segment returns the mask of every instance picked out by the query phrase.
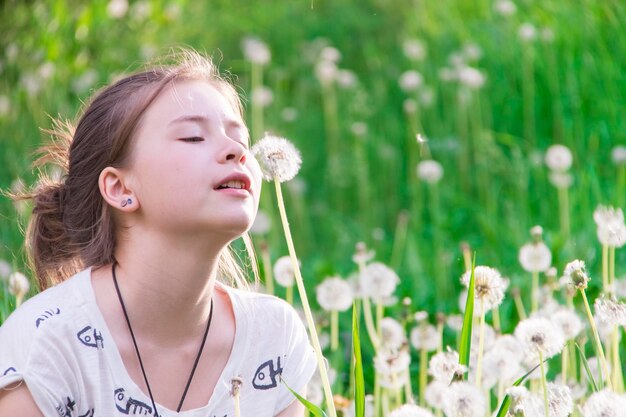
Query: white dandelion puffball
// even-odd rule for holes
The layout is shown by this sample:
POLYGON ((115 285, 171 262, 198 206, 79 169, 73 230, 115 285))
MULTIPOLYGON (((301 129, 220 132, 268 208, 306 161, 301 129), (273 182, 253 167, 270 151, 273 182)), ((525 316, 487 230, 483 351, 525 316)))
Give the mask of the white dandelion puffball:
POLYGON ((535 26, 530 23, 524 23, 519 27, 518 34, 519 38, 523 41, 531 41, 535 39, 537 35, 537 31, 535 27, 535 26))
POLYGON ((572 340, 582 332, 584 328, 584 322, 572 308, 561 307, 550 315, 549 319, 557 325, 561 329, 566 340, 572 340))
POLYGON ((417 110, 417 103, 415 100, 411 99, 405 99, 403 103, 403 109, 405 113, 410 114, 415 113, 417 110))
POLYGON ((420 179, 430 184, 434 184, 440 181, 444 173, 442 165, 438 162, 434 160, 423 160, 418 163, 417 168, 417 174, 420 179))
POLYGON ((381 375, 397 375, 406 371, 410 365, 411 359, 410 354, 405 350, 399 350, 399 351, 384 349, 380 349, 374 359, 374 365, 377 373, 381 375))
POLYGON ((562 349, 565 343, 565 339, 563 334, 559 327, 546 318, 536 317, 533 317, 520 321, 516 327, 514 334, 524 349, 527 356, 534 359, 538 358, 540 352, 544 360, 549 358, 559 353, 562 349))
MULTIPOLYGON (((500 305, 504 296, 505 284, 500 274, 496 269, 485 266, 476 266, 474 270, 475 309, 479 308, 481 300, 484 304, 485 311, 488 311, 500 305)), ((461 277, 461 283, 468 288, 471 276, 471 271, 466 271, 461 277)))
POLYGON ((394 410, 389 413, 388 417, 434 417, 431 411, 423 407, 413 404, 405 404, 394 410))
POLYGON ((486 412, 486 401, 483 392, 471 383, 463 381, 451 384, 447 392, 447 395, 442 406, 444 414, 448 417, 483 417, 486 412))
POLYGON ((621 395, 607 389, 603 389, 590 395, 582 408, 582 415, 585 417, 620 417, 624 415, 624 410, 626 407, 626 395, 621 395))
POLYGON ((269 87, 263 86, 258 86, 252 90, 251 98, 251 102, 255 105, 257 105, 264 108, 268 106, 273 102, 274 96, 272 91, 269 87))
POLYGON ((548 393, 549 415, 553 417, 568 417, 573 410, 574 404, 570 388, 566 385, 553 383, 547 383, 548 393))
POLYGON ((111 0, 107 5, 107 13, 111 18, 115 19, 119 19, 123 17, 128 11, 129 5, 127 0, 111 0))
POLYGON ((594 304, 595 316, 600 322, 612 325, 621 326, 626 326, 626 304, 617 300, 604 296, 596 299, 594 304))
POLYGON ((626 165, 626 146, 622 145, 617 145, 612 149, 611 154, 611 158, 613 162, 616 166, 622 166, 626 165))
POLYGON ((263 138, 252 147, 251 151, 259 162, 265 180, 272 181, 276 178, 281 182, 288 181, 295 177, 300 168, 302 161, 299 151, 290 141, 284 138, 266 134, 263 138))
POLYGON ((523 269, 529 272, 543 272, 548 270, 552 263, 552 256, 550 250, 542 240, 538 242, 533 242, 523 245, 520 249, 518 259, 523 269))
POLYGON ((358 81, 356 74, 352 71, 344 69, 342 69, 337 72, 336 77, 337 82, 338 86, 343 87, 341 88, 347 89, 356 86, 358 81))
POLYGON ((501 346, 494 346, 485 353, 483 359, 483 386, 488 385, 493 386, 496 382, 501 381, 505 384, 509 384, 523 374, 523 369, 521 363, 521 356, 515 356, 512 351, 501 346), (486 384, 488 379, 491 384, 486 384))
POLYGON ((565 268, 563 280, 566 285, 570 286, 576 289, 583 289, 587 288, 588 283, 590 279, 586 271, 585 263, 580 260, 575 260, 568 263, 565 268))
POLYGON ((572 165, 573 161, 573 156, 569 148, 563 145, 557 144, 549 147, 546 152, 545 158, 545 162, 549 169, 553 171, 562 172, 569 170, 572 165))
POLYGON ((319 81, 324 85, 328 85, 332 83, 337 77, 339 71, 335 63, 331 61, 322 60, 316 64, 315 69, 315 74, 319 81))
POLYGON ((381 320, 380 324, 381 328, 381 342, 384 347, 391 350, 398 350, 406 343, 407 339, 405 333, 404 327, 395 319, 390 317, 386 317, 381 320))
POLYGON ((295 274, 292 262, 290 256, 284 256, 276 260, 274 267, 274 278, 278 284, 284 287, 290 287, 294 285, 295 281, 295 274))
POLYGON ((11 266, 6 260, 2 259, 0 259, 0 281, 7 280, 8 280, 9 277, 12 271, 12 267, 11 266))
POLYGON ((434 351, 439 348, 440 342, 440 335, 435 326, 428 324, 420 324, 412 329, 410 335, 410 340, 413 347, 418 350, 434 351))
POLYGON ((353 293, 352 288, 348 282, 337 276, 327 278, 316 287, 316 291, 317 301, 324 310, 329 311, 345 311, 351 307, 353 302, 353 293))
POLYGON ((320 52, 320 60, 325 61, 336 63, 341 59, 341 53, 337 48, 330 46, 325 46, 320 52))
POLYGON ((265 43, 259 39, 250 37, 247 37, 242 42, 242 48, 244 56, 247 60, 255 64, 264 65, 268 63, 271 58, 271 54, 269 49, 265 43))
POLYGON ((624 246, 626 242, 626 225, 624 221, 624 215, 622 209, 618 208, 599 206, 594 212, 593 217, 597 227, 597 236, 601 244, 617 248, 624 246))
POLYGON ((415 61, 419 61, 423 60, 426 56, 427 50, 425 44, 421 40, 415 39, 408 39, 403 42, 402 48, 405 56, 409 59, 415 61))
POLYGON ((376 299, 381 299, 392 296, 400 280, 395 271, 383 264, 378 262, 374 262, 366 266, 360 274, 360 286, 363 293, 367 296, 376 299))
POLYGON ((30 286, 28 278, 23 274, 19 272, 14 272, 9 276, 8 283, 8 289, 9 293, 17 297, 21 298, 29 292, 30 286))
POLYGON ((368 262, 373 259, 375 255, 375 251, 369 250, 364 242, 357 242, 355 249, 355 253, 353 254, 352 259, 357 265, 364 265, 368 262))
POLYGON ((517 9, 517 8, 514 2, 510 0, 498 0, 494 5, 495 10, 501 15, 504 16, 510 16, 516 13, 517 9))
POLYGON ((572 185, 574 180, 572 175, 567 172, 549 171, 548 178, 550 183, 557 188, 568 188, 572 185))
POLYGON ((459 354, 455 351, 449 351, 447 352, 439 352, 432 356, 428 364, 428 374, 432 375, 435 380, 449 384, 455 376, 460 376, 467 370, 465 366, 459 364, 459 354))
POLYGON ((426 386, 424 393, 424 398, 429 406, 436 408, 442 408, 444 401, 445 401, 449 383, 434 380, 426 386))
POLYGON ((478 69, 467 66, 459 69, 457 74, 457 78, 460 83, 471 89, 479 89, 485 84, 486 80, 486 76, 478 69))
POLYGON ((414 70, 410 70, 405 72, 400 76, 399 80, 399 84, 401 88, 404 92, 411 92, 417 90, 423 83, 423 76, 418 72, 414 70))

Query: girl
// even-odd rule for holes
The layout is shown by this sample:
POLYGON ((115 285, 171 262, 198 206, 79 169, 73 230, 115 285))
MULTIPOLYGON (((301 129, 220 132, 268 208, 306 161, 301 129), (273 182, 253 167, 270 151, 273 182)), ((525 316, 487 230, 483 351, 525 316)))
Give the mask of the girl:
POLYGON ((98 93, 85 110, 76 127, 58 123, 52 133, 57 139, 47 150, 68 170, 61 183, 44 182, 30 197, 35 203, 28 233, 30 254, 43 291, 28 301, 0 327, 0 416, 78 416, 101 417, 137 415, 205 417, 266 416, 301 416, 304 410, 284 384, 302 392, 317 365, 304 326, 293 309, 279 299, 231 287, 245 284, 228 244, 242 235, 250 248, 246 232, 256 216, 261 185, 261 170, 249 150, 249 140, 238 95, 232 85, 220 78, 211 62, 195 52, 183 52, 175 65, 160 66, 123 78, 98 93))

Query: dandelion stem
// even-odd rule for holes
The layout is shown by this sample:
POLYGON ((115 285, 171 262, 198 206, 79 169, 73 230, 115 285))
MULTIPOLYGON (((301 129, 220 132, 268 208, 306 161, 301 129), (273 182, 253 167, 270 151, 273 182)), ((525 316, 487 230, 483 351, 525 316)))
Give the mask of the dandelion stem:
POLYGON ((382 303, 382 300, 378 299, 377 301, 376 299, 376 327, 378 340, 382 340, 382 322, 384 314, 384 307, 382 303))
POLYGON ((338 311, 334 310, 332 311, 331 312, 331 351, 333 352, 337 350, 338 346, 338 311))
POLYGON ((613 378, 614 388, 618 393, 622 393, 624 390, 623 371, 622 371, 619 348, 619 329, 617 325, 613 326, 612 338, 613 360, 612 370, 613 368, 613 378))
POLYGON ((315 351, 326 400, 326 404, 331 417, 337 417, 332 393, 325 362, 316 329, 303 280, 300 270, 294 246, 287 217, 279 179, 275 176, 274 180, 279 210, 290 256, 300 297, 302 303, 312 342, 315 351))
MULTIPOLYGON (((251 111, 252 115, 252 137, 260 137, 263 131, 263 107, 253 99, 252 103, 252 107, 251 111)), ((252 63, 251 74, 251 91, 255 91, 262 86, 263 80, 263 72, 261 64, 256 63, 252 63)))
POLYGON ((374 397, 374 411, 375 417, 380 417, 381 399, 381 392, 380 377, 378 373, 376 371, 375 376, 374 397))
POLYGON ((516 291, 514 294, 514 301, 520 320, 525 320, 526 318, 526 314, 524 306, 520 296, 519 292, 516 291))
POLYGON ((398 216, 394 240, 392 249, 391 266, 392 269, 397 269, 400 265, 402 259, 402 255, 405 249, 408 231, 407 224, 408 226, 409 216, 406 211, 402 211, 398 216))
POLYGON ((609 286, 608 263, 608 254, 609 248, 607 244, 603 244, 602 247, 602 273, 603 287, 603 291, 608 294, 609 290, 609 286))
POLYGON ((594 337, 594 341, 596 346, 597 353, 600 359, 602 370, 601 374, 604 373, 605 379, 609 387, 612 391, 612 385, 610 375, 608 368, 602 345, 593 316, 590 309, 585 290, 580 288, 581 295, 582 295, 586 311, 592 331, 594 337))
POLYGON ((367 332, 373 345, 375 350, 377 351, 380 344, 380 341, 378 337, 376 327, 373 320, 371 304, 368 296, 363 296, 363 308, 364 316, 367 332))
POLYGON ((564 238, 569 236, 569 206, 568 187, 558 187, 558 196, 559 202, 560 218, 561 234, 564 238))
POLYGON ((569 358, 567 346, 563 349, 561 356, 561 374, 562 384, 566 386, 567 380, 567 367, 569 358))
POLYGON ((532 274, 532 282, 531 305, 531 313, 533 313, 537 311, 538 307, 539 277, 539 273, 537 271, 533 271, 532 274))
POLYGON ((240 406, 239 395, 238 391, 234 396, 234 405, 235 417, 241 417, 240 406))
POLYGON ((288 304, 293 305, 293 286, 289 286, 287 287, 286 288, 286 293, 285 298, 288 304))
POLYGON ((484 344, 485 315, 484 300, 483 296, 480 299, 480 314, 479 335, 478 356, 477 360, 476 373, 476 385, 479 389, 481 386, 482 359, 483 354, 484 344))
POLYGON ((615 271, 615 246, 610 246, 609 249, 609 258, 608 262, 609 272, 608 283, 609 281, 608 293, 610 294, 614 294, 615 271))
POLYGON ((410 376, 410 371, 408 367, 405 371, 406 373, 406 382, 404 386, 405 390, 405 402, 408 404, 414 404, 414 400, 412 390, 412 384, 410 376))
POLYGON ((425 400, 424 396, 425 388, 427 384, 427 373, 428 353, 426 349, 422 348, 420 351, 420 361, 419 384, 419 402, 420 406, 425 406, 425 400))
POLYGON ((499 306, 495 306, 492 310, 493 325, 494 329, 497 333, 500 333, 501 329, 501 324, 499 310, 499 306))
POLYGON ((266 292, 271 295, 275 294, 274 293, 273 273, 271 265, 271 259, 267 243, 263 241, 260 246, 261 248, 261 255, 263 262, 265 281, 266 292))
POLYGON ((543 393, 544 404, 545 410, 545 417, 549 417, 549 410, 548 391, 547 387, 545 370, 544 366, 543 355, 542 351, 539 349, 538 351, 540 364, 541 376, 541 382, 543 393))

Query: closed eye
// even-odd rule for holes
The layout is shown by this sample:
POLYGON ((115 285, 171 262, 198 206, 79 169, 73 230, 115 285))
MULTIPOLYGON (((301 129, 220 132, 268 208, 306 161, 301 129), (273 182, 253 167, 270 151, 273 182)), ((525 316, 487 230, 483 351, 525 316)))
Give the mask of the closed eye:
POLYGON ((204 138, 196 136, 197 137, 192 137, 182 138, 179 140, 186 142, 199 142, 204 141, 204 138))

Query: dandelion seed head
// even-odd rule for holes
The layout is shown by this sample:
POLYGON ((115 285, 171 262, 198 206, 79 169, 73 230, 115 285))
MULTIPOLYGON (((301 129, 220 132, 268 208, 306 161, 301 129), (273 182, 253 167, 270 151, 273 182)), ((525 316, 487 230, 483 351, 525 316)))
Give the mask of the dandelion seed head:
POLYGON ((414 70, 410 70, 405 72, 400 76, 399 80, 399 84, 402 90, 406 92, 411 92, 417 90, 423 83, 423 76, 418 72, 414 70))
POLYGON ((258 161, 262 170, 264 179, 268 181, 273 181, 275 177, 281 182, 288 181, 295 177, 300 168, 302 161, 299 151, 290 141, 284 138, 266 134, 263 138, 252 147, 251 151, 258 161))
POLYGON ((241 45, 245 59, 255 64, 261 65, 265 65, 269 62, 271 58, 271 54, 269 49, 266 43, 257 38, 251 37, 247 37, 243 39, 243 40, 241 45))
POLYGON ((456 382, 451 384, 447 392, 447 397, 442 406, 444 413, 447 417, 483 417, 486 412, 486 401, 484 395, 481 390, 471 383, 463 381, 464 382, 456 382))
POLYGON ((570 388, 566 385, 553 383, 549 382, 547 385, 548 391, 549 415, 552 417, 568 417, 573 410, 574 404, 570 388))
POLYGON ((605 389, 594 393, 589 396, 582 408, 582 415, 586 417, 622 417, 626 406, 626 398, 623 394, 621 395, 607 389, 605 389))
POLYGON ((549 269, 552 263, 552 256, 550 250, 544 242, 540 241, 525 244, 520 249, 518 259, 523 269, 529 272, 542 272, 549 269))
POLYGON ((415 100, 411 99, 405 99, 403 103, 403 109, 405 113, 411 114, 417 111, 417 104, 415 100))
POLYGON ((271 89, 265 86, 259 86, 254 88, 252 92, 251 99, 252 103, 260 107, 264 108, 270 105, 273 101, 274 97, 273 93, 271 89))
POLYGON ((399 350, 380 349, 374 358, 374 367, 378 375, 389 378, 385 378, 392 388, 399 388, 407 382, 406 377, 406 371, 410 365, 411 359, 409 354, 405 349, 399 350))
POLYGON ((426 311, 418 311, 414 313, 414 320, 418 323, 419 323, 428 319, 429 315, 430 314, 426 311))
POLYGON ((368 131, 368 128, 366 123, 362 122, 354 122, 351 126, 351 132, 356 136, 361 137, 366 135, 368 131))
POLYGON ((457 331, 461 331, 462 330, 463 322, 463 316, 458 314, 456 315, 451 315, 447 317, 446 321, 446 325, 452 329, 453 330, 457 331))
POLYGON ((452 381, 453 377, 464 375, 462 374, 468 370, 465 366, 459 364, 459 354, 455 351, 449 351, 445 352, 438 352, 430 358, 428 365, 428 374, 432 375, 434 379, 448 384, 452 381))
POLYGON ((413 404, 405 404, 394 410, 389 413, 389 417, 434 417, 431 411, 423 407, 418 406, 413 404))
POLYGON ((415 61, 419 61, 423 60, 426 56, 427 52, 426 46, 422 40, 416 39, 408 39, 403 42, 402 48, 405 56, 409 59, 415 61))
POLYGON ((411 344, 415 349, 419 350, 434 351, 439 347, 440 343, 440 335, 435 326, 428 324, 422 323, 413 328, 410 333, 410 338, 411 344))
POLYGON ((613 162, 616 166, 622 166, 626 165, 626 146, 622 145, 617 145, 612 149, 611 154, 611 158, 613 162))
POLYGON ((573 176, 567 172, 551 171, 548 175, 549 182, 555 187, 563 189, 571 187, 573 183, 573 176))
POLYGON ((483 53, 482 50, 479 45, 478 45, 474 43, 468 43, 464 45, 463 49, 463 53, 465 57, 469 60, 478 60, 482 57, 483 53))
POLYGON ((360 285, 363 291, 366 295, 375 299, 379 299, 391 296, 395 290, 400 281, 395 271, 383 264, 378 262, 374 262, 366 266, 360 274, 360 285))
POLYGON ((341 87, 346 89, 356 86, 358 81, 357 77, 354 72, 346 69, 342 69, 337 71, 336 78, 337 84, 341 87))
POLYGON ((8 289, 9 293, 13 295, 17 298, 23 298, 27 294, 30 289, 30 284, 28 279, 25 275, 17 271, 10 274, 8 281, 8 289))
POLYGON ((108 2, 106 10, 109 16, 114 19, 119 19, 123 17, 128 11, 129 5, 127 0, 112 0, 108 2))
POLYGON ((621 326, 626 326, 626 304, 612 298, 605 296, 596 299, 594 304, 595 316, 598 320, 598 321, 612 325, 621 326))
POLYGON ((519 38, 523 41, 527 42, 532 41, 536 38, 537 34, 537 30, 536 30, 535 26, 530 23, 524 23, 519 27, 518 34, 519 38))
POLYGON ((338 73, 338 69, 335 63, 331 61, 323 60, 316 64, 315 69, 315 74, 319 81, 324 85, 328 85, 332 83, 336 78, 338 73))
POLYGON ((581 260, 575 260, 568 263, 565 268, 564 273, 564 282, 573 287, 577 289, 586 289, 590 279, 586 271, 585 263, 581 260))
POLYGON ((292 122, 296 120, 298 116, 298 110, 292 107, 286 107, 281 111, 281 115, 282 119, 286 122, 292 122))
POLYGON ((381 320, 380 324, 381 330, 381 341, 384 347, 391 350, 399 350, 403 345, 407 343, 407 339, 405 333, 404 328, 398 321, 390 317, 386 317, 381 320))
POLYGON ((517 9, 517 8, 514 2, 510 0, 499 0, 495 3, 494 7, 497 12, 501 15, 506 17, 511 16, 516 13, 517 9))
POLYGON ((446 398, 446 393, 448 388, 449 382, 444 382, 436 380, 432 380, 426 387, 424 391, 424 398, 427 404, 432 407, 437 409, 441 409, 446 398))
POLYGON ((316 287, 316 294, 319 305, 326 311, 345 311, 351 307, 353 302, 353 294, 352 289, 349 283, 338 276, 335 276, 327 278, 316 287))
POLYGON ((417 175, 421 180, 430 184, 435 184, 440 181, 444 173, 442 165, 438 162, 434 160, 423 160, 418 163, 417 168, 417 175))
POLYGON ((573 162, 573 156, 569 148, 560 144, 556 144, 549 147, 546 152, 545 158, 545 162, 549 169, 553 171, 562 172, 568 171, 571 167, 573 162))
POLYGON ((593 216, 597 227, 597 236, 601 244, 617 248, 624 246, 626 243, 626 225, 624 222, 624 215, 622 209, 618 208, 602 206, 598 206, 594 212, 593 216))
MULTIPOLYGON (((484 304, 485 311, 488 311, 500 305, 504 296, 504 283, 500 273, 496 269, 485 266, 476 266, 474 271, 475 306, 480 310, 480 304, 481 300, 484 304)), ((461 277, 461 282, 468 288, 472 271, 466 271, 461 277)), ((481 314, 478 310, 477 314, 481 314)))
POLYGON ((565 339, 560 329, 548 319, 539 317, 532 317, 519 322, 515 329, 514 335, 520 342, 528 357, 538 359, 540 351, 544 360, 549 358, 555 355, 561 351, 565 343, 565 339))
POLYGON ((290 256, 284 256, 279 258, 278 258, 274 265, 274 277, 277 283, 282 286, 287 288, 293 286, 295 282, 295 274, 293 266, 291 260, 290 256))
POLYGON ((0 282, 4 281, 8 281, 10 275, 12 271, 11 263, 10 265, 6 260, 2 259, 0 259, 0 282))
POLYGON ((572 308, 561 307, 550 315, 550 319, 560 328, 566 340, 573 340, 584 328, 584 323, 572 308))
POLYGON ((352 258, 353 262, 354 262, 360 265, 364 265, 374 258, 375 253, 373 250, 369 250, 364 242, 357 242, 355 252, 352 258))
POLYGON ((320 52, 320 58, 321 60, 335 63, 339 62, 340 59, 341 61, 341 55, 340 51, 336 48, 331 46, 325 46, 320 52))
POLYGON ((457 78, 461 84, 471 89, 479 89, 485 84, 486 80, 486 76, 478 69, 466 66, 458 70, 457 78))

